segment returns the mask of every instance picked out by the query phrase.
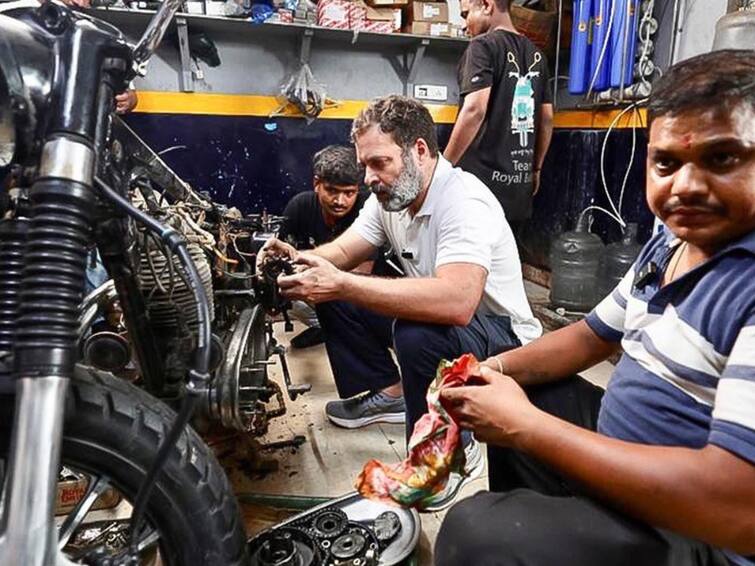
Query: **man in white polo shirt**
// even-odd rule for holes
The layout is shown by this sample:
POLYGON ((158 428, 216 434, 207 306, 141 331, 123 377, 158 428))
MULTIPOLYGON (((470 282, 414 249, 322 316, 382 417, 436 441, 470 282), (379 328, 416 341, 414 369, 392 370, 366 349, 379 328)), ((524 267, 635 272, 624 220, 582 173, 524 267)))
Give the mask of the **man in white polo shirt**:
MULTIPOLYGON (((408 435, 427 408, 425 397, 441 358, 451 359, 469 351, 484 359, 488 352, 498 352, 535 339, 542 331, 527 302, 515 240, 498 201, 478 178, 454 167, 439 154, 435 127, 427 109, 417 101, 398 95, 374 100, 355 120, 351 131, 358 158, 365 168, 365 182, 373 191, 353 225, 337 239, 308 253, 296 253, 274 241, 266 246, 266 252, 289 253, 306 270, 278 279, 284 295, 314 303, 335 300, 348 301, 356 311, 366 309, 384 316, 385 325, 393 325, 393 341, 402 381, 381 391, 371 391, 357 397, 329 403, 325 410, 329 418, 342 426, 378 421, 372 417, 390 408, 403 391, 408 435), (385 279, 349 273, 351 269, 388 241, 399 255, 406 279, 385 279)), ((469 467, 479 472, 482 459, 474 442, 467 442, 469 467)), ((435 509, 449 502, 462 482, 452 481, 448 493, 425 507, 435 509)))

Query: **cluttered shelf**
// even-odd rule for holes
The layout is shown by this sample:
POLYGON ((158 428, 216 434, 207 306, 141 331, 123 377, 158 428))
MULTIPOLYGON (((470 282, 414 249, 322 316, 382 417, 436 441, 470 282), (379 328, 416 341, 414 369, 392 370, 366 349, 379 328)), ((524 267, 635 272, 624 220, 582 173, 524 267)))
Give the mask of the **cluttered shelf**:
MULTIPOLYGON (((191 23, 192 27, 204 31, 225 31, 230 26, 253 26, 254 33, 299 36, 308 35, 323 39, 347 42, 351 44, 378 44, 410 47, 422 44, 440 48, 463 49, 468 41, 459 28, 447 22, 447 12, 438 8, 447 4, 440 2, 406 2, 404 7, 409 6, 408 11, 397 8, 373 8, 363 3, 344 0, 324 0, 318 6, 335 6, 328 11, 320 11, 320 17, 307 16, 309 21, 298 18, 289 20, 288 15, 280 16, 281 11, 286 14, 292 10, 281 9, 266 18, 242 15, 229 16, 218 13, 201 13, 197 7, 192 8, 191 4, 226 4, 222 2, 188 2, 190 12, 179 12, 177 16, 191 23), (402 17, 415 12, 418 17, 437 21, 419 21, 413 16, 410 24, 401 28, 402 17)), ((97 17, 114 24, 123 23, 143 24, 155 13, 152 9, 112 7, 99 7, 92 10, 97 17)))

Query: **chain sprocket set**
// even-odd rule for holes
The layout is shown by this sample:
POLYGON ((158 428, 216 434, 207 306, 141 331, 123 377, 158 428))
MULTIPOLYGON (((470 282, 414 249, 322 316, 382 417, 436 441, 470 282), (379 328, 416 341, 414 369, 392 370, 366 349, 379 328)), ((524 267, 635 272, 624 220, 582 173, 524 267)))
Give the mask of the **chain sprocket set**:
POLYGON ((250 541, 250 566, 371 566, 397 564, 408 556, 416 545, 419 533, 419 523, 416 513, 399 509, 395 509, 361 499, 358 495, 350 495, 294 517, 263 532, 250 541))

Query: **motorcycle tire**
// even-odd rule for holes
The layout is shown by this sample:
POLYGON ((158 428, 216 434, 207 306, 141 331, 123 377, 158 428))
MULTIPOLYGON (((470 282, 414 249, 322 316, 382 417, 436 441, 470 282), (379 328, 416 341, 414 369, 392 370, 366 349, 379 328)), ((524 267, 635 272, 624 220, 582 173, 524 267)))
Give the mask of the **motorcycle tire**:
MULTIPOLYGON (((175 416, 170 408, 144 391, 106 372, 79 365, 69 388, 66 404, 61 463, 81 471, 110 478, 110 483, 132 502, 155 455, 175 416)), ((246 541, 239 507, 224 471, 211 451, 194 430, 188 426, 159 474, 146 511, 147 521, 160 532, 160 553, 164 564, 172 566, 239 566, 246 563, 246 541)), ((7 447, 9 427, 2 426, 2 445, 7 447)))

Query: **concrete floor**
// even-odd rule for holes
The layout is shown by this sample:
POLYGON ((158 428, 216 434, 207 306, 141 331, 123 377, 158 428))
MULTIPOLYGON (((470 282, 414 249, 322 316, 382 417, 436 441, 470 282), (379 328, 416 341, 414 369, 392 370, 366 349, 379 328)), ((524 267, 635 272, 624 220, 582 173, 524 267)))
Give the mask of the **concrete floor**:
MULTIPOLYGON (((244 448, 238 445, 238 437, 233 441, 232 456, 221 457, 237 493, 275 494, 336 497, 353 491, 353 485, 363 466, 369 459, 376 458, 384 462, 398 462, 404 457, 405 449, 403 425, 376 424, 357 430, 345 430, 332 425, 324 416, 324 404, 337 397, 324 346, 319 346, 303 350, 288 349, 288 340, 304 328, 297 324, 293 333, 283 333, 282 324, 276 326, 276 333, 281 343, 287 347, 291 374, 295 383, 311 383, 312 391, 292 402, 286 398, 287 415, 271 421, 268 434, 259 441, 267 443, 283 441, 302 434, 307 441, 297 449, 288 448, 263 453, 269 466, 278 470, 267 473, 251 471, 244 463, 244 448)), ((440 513, 422 514, 422 535, 420 541, 420 565, 432 565, 432 547, 444 515, 440 513)), ((285 514, 242 504, 248 532, 252 534, 282 519, 285 514)), ((585 376, 592 381, 604 386, 611 369, 610 364, 602 364, 585 376)), ((462 490, 461 498, 487 488, 487 467, 484 474, 471 482, 462 490)), ((528 292, 535 301, 542 297, 543 289, 528 285, 528 292)), ((272 377, 279 383, 283 383, 280 368, 276 365, 271 367, 272 377)))

